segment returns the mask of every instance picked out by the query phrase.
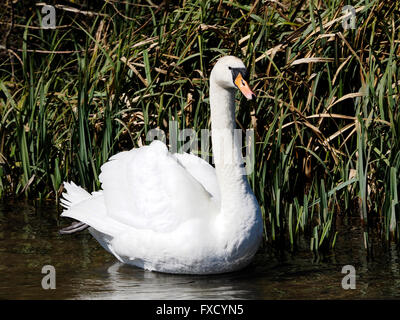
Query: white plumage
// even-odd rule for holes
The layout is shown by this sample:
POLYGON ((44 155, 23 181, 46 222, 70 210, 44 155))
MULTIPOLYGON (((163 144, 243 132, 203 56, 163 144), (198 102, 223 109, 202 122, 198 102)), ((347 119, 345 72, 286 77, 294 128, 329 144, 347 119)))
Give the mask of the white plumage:
POLYGON ((232 79, 231 68, 244 69, 241 59, 229 56, 220 59, 213 69, 210 79, 210 96, 213 152, 215 159, 215 168, 202 159, 190 154, 171 154, 164 143, 154 140, 150 145, 116 154, 101 167, 100 179, 102 186, 102 190, 90 194, 73 183, 64 183, 66 191, 62 200, 65 209, 61 216, 75 219, 90 225, 89 230, 104 248, 114 255, 122 262, 130 264, 149 270, 172 273, 203 274, 228 272, 240 269, 250 263, 258 248, 262 235, 262 225, 260 209, 244 174, 241 164, 241 151, 233 136, 234 122, 234 91, 236 87, 232 79))

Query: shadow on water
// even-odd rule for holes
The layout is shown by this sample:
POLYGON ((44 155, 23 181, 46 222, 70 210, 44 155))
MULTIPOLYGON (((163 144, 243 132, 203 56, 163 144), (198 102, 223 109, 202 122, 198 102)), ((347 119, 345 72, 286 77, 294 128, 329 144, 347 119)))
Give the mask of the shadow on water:
MULTIPOLYGON (((260 252, 253 263, 247 268, 239 272, 223 275, 201 276, 188 276, 170 275, 144 271, 134 267, 121 264, 112 256, 103 250, 87 231, 75 235, 61 236, 58 232, 60 222, 58 209, 52 205, 44 205, 36 208, 24 202, 9 202, 0 206, 0 299, 364 299, 372 299, 400 298, 400 283, 399 254, 394 245, 385 251, 375 250, 374 259, 367 259, 362 243, 361 230, 353 224, 341 226, 335 252, 320 259, 316 259, 311 252, 300 252, 293 256, 286 255, 278 260, 271 252, 260 252), (355 267, 357 274, 356 290, 343 290, 340 284, 345 275, 341 273, 342 267, 349 264, 355 267), (41 281, 44 276, 41 272, 43 265, 54 265, 56 272, 56 290, 42 290, 41 281)), ((69 221, 61 221, 65 226, 69 221)))

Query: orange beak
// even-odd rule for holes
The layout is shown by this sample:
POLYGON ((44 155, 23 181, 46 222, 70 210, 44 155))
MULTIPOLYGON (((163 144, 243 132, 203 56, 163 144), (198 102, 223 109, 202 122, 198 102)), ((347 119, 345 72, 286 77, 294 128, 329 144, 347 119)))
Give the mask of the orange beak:
POLYGON ((238 88, 248 100, 251 100, 256 97, 254 93, 252 91, 247 83, 243 78, 241 73, 238 73, 238 74, 234 82, 235 84, 238 88))

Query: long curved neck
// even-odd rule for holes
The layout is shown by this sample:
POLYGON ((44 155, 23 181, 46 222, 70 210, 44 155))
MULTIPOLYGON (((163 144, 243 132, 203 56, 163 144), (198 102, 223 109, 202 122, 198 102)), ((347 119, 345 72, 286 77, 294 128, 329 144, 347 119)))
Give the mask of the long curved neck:
POLYGON ((210 97, 212 140, 212 144, 214 160, 221 199, 221 205, 219 214, 215 218, 215 222, 214 227, 217 234, 216 240, 225 251, 232 253, 233 257, 239 257, 244 261, 254 255, 258 248, 262 235, 262 218, 260 208, 247 180, 243 163, 240 140, 235 133, 235 125, 234 90, 228 90, 219 86, 213 79, 213 74, 211 74, 210 81, 210 97))
POLYGON ((233 89, 229 90, 221 87, 213 81, 213 77, 210 78, 210 100, 211 116, 212 144, 214 160, 221 197, 221 207, 222 211, 229 212, 238 208, 238 202, 245 197, 246 192, 248 192, 249 188, 245 172, 241 150, 241 142, 238 135, 235 132, 235 100, 234 95, 235 93, 233 89))

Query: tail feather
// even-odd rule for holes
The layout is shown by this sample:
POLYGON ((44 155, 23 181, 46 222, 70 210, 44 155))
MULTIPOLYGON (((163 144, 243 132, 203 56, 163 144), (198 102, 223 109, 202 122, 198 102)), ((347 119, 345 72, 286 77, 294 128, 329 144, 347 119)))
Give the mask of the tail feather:
POLYGON ((72 182, 70 183, 65 182, 64 187, 67 193, 63 193, 63 197, 61 200, 64 209, 61 215, 63 217, 68 217, 74 219, 90 226, 94 229, 102 233, 113 237, 127 230, 127 226, 120 222, 113 219, 107 215, 107 210, 104 203, 104 200, 102 191, 98 191, 91 194, 86 191, 72 182))
POLYGON ((73 182, 69 183, 68 182, 64 182, 64 187, 66 191, 62 195, 62 197, 60 201, 62 206, 66 209, 70 209, 70 208, 91 197, 91 194, 82 188, 78 186, 73 182))

